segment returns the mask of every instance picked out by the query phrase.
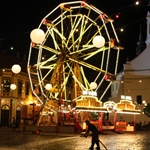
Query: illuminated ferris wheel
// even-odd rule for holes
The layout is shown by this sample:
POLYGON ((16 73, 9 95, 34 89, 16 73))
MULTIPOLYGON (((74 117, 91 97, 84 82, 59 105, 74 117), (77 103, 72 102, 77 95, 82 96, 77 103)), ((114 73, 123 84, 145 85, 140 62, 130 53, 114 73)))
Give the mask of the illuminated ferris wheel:
POLYGON ((40 92, 46 100, 51 99, 60 99, 63 101, 67 101, 70 93, 71 93, 71 99, 76 99, 82 95, 84 91, 92 91, 97 92, 100 100, 101 100, 109 88, 113 80, 115 80, 115 76, 117 72, 119 53, 122 48, 119 44, 119 41, 113 25, 113 20, 104 13, 97 8, 92 5, 90 5, 83 1, 75 1, 73 2, 68 2, 59 4, 59 5, 43 18, 38 28, 33 30, 30 35, 32 40, 29 53, 28 64, 28 72, 31 84, 32 89, 35 95, 41 103, 46 105, 40 95, 34 91, 34 83, 35 75, 38 79, 38 83, 40 92))

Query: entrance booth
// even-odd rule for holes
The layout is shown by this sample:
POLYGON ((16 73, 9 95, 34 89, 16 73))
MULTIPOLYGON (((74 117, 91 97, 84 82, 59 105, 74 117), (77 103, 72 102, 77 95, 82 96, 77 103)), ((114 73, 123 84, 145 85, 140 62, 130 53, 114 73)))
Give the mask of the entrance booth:
POLYGON ((103 116, 104 111, 106 114, 108 111, 108 109, 103 107, 102 106, 102 102, 98 100, 99 99, 95 96, 86 95, 82 95, 79 99, 76 100, 76 110, 80 116, 81 120, 80 121, 83 130, 87 129, 86 128, 85 120, 86 122, 86 120, 90 120, 91 123, 95 124, 95 125, 99 130, 102 133, 103 116))
POLYGON ((114 114, 117 108, 117 106, 115 102, 111 101, 108 101, 104 103, 103 107, 108 109, 108 114, 107 118, 104 118, 103 123, 102 129, 105 130, 114 130, 115 122, 116 122, 114 118, 116 116, 114 114))
POLYGON ((119 103, 117 103, 117 108, 115 112, 114 113, 114 122, 115 126, 114 127, 114 131, 136 131, 136 115, 137 115, 141 114, 141 110, 137 110, 135 105, 134 105, 130 96, 126 96, 122 95, 122 101, 121 99, 119 103), (117 119, 117 114, 121 114, 132 115, 134 116, 134 118, 131 124, 129 124, 124 120, 117 120, 116 117, 117 119))

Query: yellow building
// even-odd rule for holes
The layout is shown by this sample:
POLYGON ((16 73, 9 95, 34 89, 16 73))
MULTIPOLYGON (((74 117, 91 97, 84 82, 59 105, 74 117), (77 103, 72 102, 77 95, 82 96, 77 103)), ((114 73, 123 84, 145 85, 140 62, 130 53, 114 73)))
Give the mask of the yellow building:
MULTIPOLYGON (((1 51, 0 54, 0 125, 3 126, 10 126, 12 122, 12 118, 14 117, 18 123, 19 121, 20 123, 22 116, 22 106, 27 105, 28 105, 32 108, 34 107, 31 105, 36 99, 32 94, 32 92, 30 86, 29 78, 26 69, 26 62, 25 60, 14 57, 8 54, 4 51, 1 51), (15 64, 20 64, 21 68, 21 72, 18 74, 14 74, 11 69, 11 67, 15 64), (12 85, 10 84, 14 84, 16 85, 16 89, 15 90, 11 90, 10 86, 12 85)), ((37 89, 36 85, 37 81, 37 78, 33 78, 34 80, 35 85, 35 89, 37 89)), ((31 108, 31 118, 32 116, 32 112, 33 112, 31 108)))

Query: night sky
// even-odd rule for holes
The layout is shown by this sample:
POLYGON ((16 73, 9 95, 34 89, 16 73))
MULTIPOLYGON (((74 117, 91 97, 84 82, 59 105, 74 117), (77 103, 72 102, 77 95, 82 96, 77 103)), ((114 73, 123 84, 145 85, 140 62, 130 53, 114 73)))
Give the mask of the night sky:
MULTIPOLYGON (((58 5, 62 2, 67 2, 67 0, 39 0, 41 1, 35 0, 30 0, 22 1, 15 0, 11 1, 5 1, 1 2, 0 7, 0 20, 1 18, 0 27, 0 50, 6 50, 10 53, 16 55, 17 52, 20 52, 20 57, 24 55, 28 57, 28 53, 30 44, 30 32, 34 29, 38 27, 42 19, 51 11, 58 5), (13 47, 13 50, 10 48, 13 47)), ((136 49, 140 31, 140 24, 142 28, 142 36, 145 43, 146 37, 146 19, 147 13, 150 8, 148 5, 148 0, 143 0, 139 1, 139 5, 135 5, 136 0, 91 0, 88 2, 98 8, 113 19, 115 20, 113 24, 115 28, 119 39, 121 44, 125 48, 120 54, 120 58, 118 66, 118 72, 122 70, 127 57, 131 60, 136 56, 136 49), (122 33, 120 30, 122 27, 124 30, 122 33), (119 15, 118 19, 115 15, 119 15)))
MULTIPOLYGON (((28 55, 29 46, 30 42, 30 32, 35 28, 37 28, 42 19, 46 15, 60 3, 63 2, 68 2, 63 0, 47 0, 41 1, 33 0, 19 1, 15 0, 13 1, 5 1, 1 2, 0 9, 0 16, 1 20, 0 25, 0 50, 4 49, 11 53, 15 53, 19 50, 22 55, 28 55), (11 50, 11 48, 12 47, 15 49, 11 50)), ((139 5, 135 5, 136 0, 89 0, 90 3, 98 8, 109 16, 115 20, 114 25, 121 44, 125 47, 125 51, 121 51, 119 65, 119 70, 121 70, 125 62, 127 57, 131 60, 135 57, 137 43, 139 35, 140 29, 140 24, 142 27, 142 32, 143 40, 146 41, 146 17, 148 9, 149 9, 148 4, 148 0, 141 0, 139 5), (119 32, 121 28, 125 28, 123 32, 119 32), (117 13, 119 16, 119 18, 116 18, 117 13)))
MULTIPOLYGON (((0 50, 6 50, 10 53, 16 55, 17 52, 20 52, 20 57, 24 55, 28 56, 29 47, 30 43, 30 32, 34 29, 38 27, 42 19, 51 11, 58 5, 62 2, 67 2, 67 0, 39 0, 41 1, 35 0, 30 0, 22 1, 14 0, 12 1, 5 1, 1 2, 0 7, 0 50), (13 50, 10 48, 13 47, 13 50)), ((148 0, 140 0, 139 5, 135 5, 136 0, 91 0, 88 2, 98 8, 113 19, 115 20, 113 24, 115 28, 119 39, 121 44, 125 49, 120 53, 120 57, 118 67, 118 72, 122 70, 127 57, 131 60, 136 56, 136 49, 140 31, 140 24, 142 28, 142 34, 144 42, 146 41, 146 19, 147 13, 150 8, 148 5, 148 0), (120 30, 122 27, 124 30, 122 33, 120 30), (115 15, 119 15, 118 19, 115 15)))

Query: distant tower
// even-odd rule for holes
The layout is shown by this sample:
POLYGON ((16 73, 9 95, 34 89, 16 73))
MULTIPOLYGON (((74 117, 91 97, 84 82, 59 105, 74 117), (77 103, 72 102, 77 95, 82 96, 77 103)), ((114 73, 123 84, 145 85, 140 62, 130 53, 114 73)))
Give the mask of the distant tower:
POLYGON ((147 35, 146 42, 146 46, 147 48, 150 43, 150 14, 148 10, 147 14, 147 18, 146 16, 147 22, 147 35))
POLYGON ((140 32, 138 42, 137 41, 136 54, 137 56, 144 50, 145 46, 145 44, 143 40, 142 35, 141 24, 140 26, 140 32))

